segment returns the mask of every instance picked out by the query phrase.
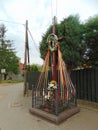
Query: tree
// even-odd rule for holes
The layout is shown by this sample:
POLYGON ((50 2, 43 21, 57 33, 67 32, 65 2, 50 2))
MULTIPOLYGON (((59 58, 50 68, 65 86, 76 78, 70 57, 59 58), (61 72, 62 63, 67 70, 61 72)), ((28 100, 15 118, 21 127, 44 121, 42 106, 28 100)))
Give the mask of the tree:
POLYGON ((30 67, 30 70, 33 71, 39 71, 39 69, 37 65, 36 64, 32 64, 30 67))
POLYGON ((87 22, 86 22, 84 26, 85 26, 85 41, 87 45, 87 49, 85 53, 85 63, 89 65, 98 67, 98 16, 94 16, 94 17, 89 18, 87 22))
POLYGON ((7 30, 6 31, 6 27, 2 24, 1 26, 0 24, 0 71, 2 69, 6 69, 6 73, 11 72, 15 73, 16 75, 19 71, 19 58, 16 56, 15 51, 15 50, 12 46, 13 42, 11 40, 7 40, 5 35, 7 30))
MULTIPOLYGON (((84 49, 85 51, 85 46, 82 41, 83 41, 83 34, 84 30, 83 26, 80 22, 79 20, 79 16, 78 15, 72 16, 73 15, 69 16, 70 17, 64 19, 61 23, 56 25, 57 32, 57 36, 60 37, 62 37, 62 40, 60 42, 61 50, 63 58, 67 65, 70 70, 73 66, 74 67, 78 66, 82 64, 82 60, 84 49)), ((46 34, 43 35, 42 40, 40 44, 40 51, 42 59, 44 57, 45 57, 46 52, 48 48, 48 46, 46 42, 47 40, 48 35, 51 33, 52 33, 52 26, 47 30, 46 34)))

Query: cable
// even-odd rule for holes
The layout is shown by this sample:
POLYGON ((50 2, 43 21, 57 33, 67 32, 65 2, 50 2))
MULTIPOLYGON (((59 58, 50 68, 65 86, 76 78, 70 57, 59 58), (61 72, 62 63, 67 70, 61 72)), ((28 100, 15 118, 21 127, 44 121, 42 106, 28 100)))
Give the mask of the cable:
POLYGON ((34 39, 28 27, 28 31, 34 44, 37 52, 38 52, 39 49, 38 48, 35 41, 34 40, 34 39))
POLYGON ((1 20, 0 21, 9 23, 14 24, 15 24, 26 25, 24 24, 11 21, 1 20))

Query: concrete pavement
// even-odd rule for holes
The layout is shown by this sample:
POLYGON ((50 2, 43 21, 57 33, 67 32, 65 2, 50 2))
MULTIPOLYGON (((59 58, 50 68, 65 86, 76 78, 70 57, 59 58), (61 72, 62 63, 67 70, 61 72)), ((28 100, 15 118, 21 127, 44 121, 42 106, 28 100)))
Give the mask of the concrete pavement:
POLYGON ((23 83, 20 83, 16 84, 0 85, 0 130, 51 130, 49 129, 54 130, 98 130, 98 109, 96 109, 80 106, 81 111, 77 114, 73 116, 66 121, 65 121, 59 125, 56 125, 38 117, 30 114, 29 111, 30 106, 31 108, 31 96, 27 97, 23 97, 23 83))

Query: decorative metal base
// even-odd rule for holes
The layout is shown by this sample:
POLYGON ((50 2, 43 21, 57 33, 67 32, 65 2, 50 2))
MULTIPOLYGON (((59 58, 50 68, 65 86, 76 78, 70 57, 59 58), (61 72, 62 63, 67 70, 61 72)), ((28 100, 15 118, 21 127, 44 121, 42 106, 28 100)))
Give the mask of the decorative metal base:
POLYGON ((66 110, 58 115, 58 116, 51 114, 45 111, 43 111, 39 109, 35 108, 31 108, 29 109, 30 113, 31 113, 38 116, 48 120, 49 121, 50 121, 56 124, 59 124, 72 116, 77 113, 80 112, 80 108, 78 107, 73 107, 73 108, 66 110))

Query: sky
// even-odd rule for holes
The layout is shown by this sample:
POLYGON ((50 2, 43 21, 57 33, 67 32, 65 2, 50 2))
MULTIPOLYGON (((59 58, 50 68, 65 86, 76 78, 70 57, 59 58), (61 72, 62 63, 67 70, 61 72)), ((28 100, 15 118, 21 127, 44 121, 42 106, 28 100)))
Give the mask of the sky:
POLYGON ((90 17, 95 15, 98 14, 98 0, 54 0, 0 0, 0 24, 4 24, 8 30, 6 34, 6 39, 14 40, 13 41, 14 45, 13 45, 15 48, 17 53, 15 54, 19 57, 20 57, 22 63, 24 63, 24 57, 25 37, 25 25, 27 19, 28 21, 28 26, 31 33, 33 37, 33 41, 29 35, 30 60, 30 64, 40 64, 40 66, 43 62, 43 61, 40 57, 39 47, 42 36, 46 31, 48 27, 52 24, 52 19, 55 15, 57 17, 57 21, 59 22, 71 15, 79 14, 80 18, 81 21, 84 22, 90 17))

